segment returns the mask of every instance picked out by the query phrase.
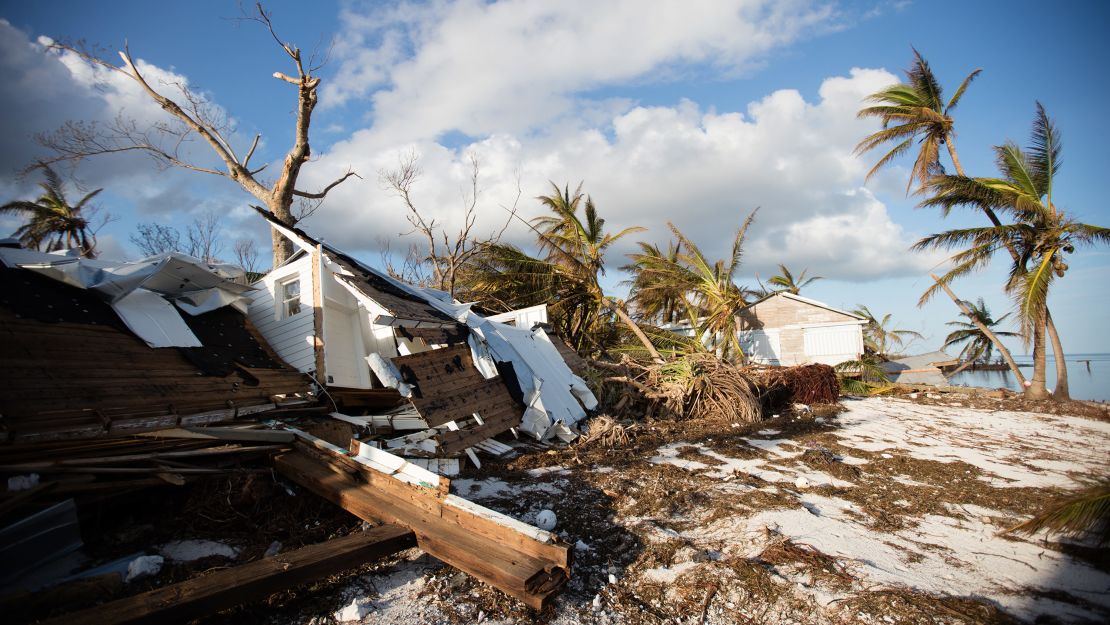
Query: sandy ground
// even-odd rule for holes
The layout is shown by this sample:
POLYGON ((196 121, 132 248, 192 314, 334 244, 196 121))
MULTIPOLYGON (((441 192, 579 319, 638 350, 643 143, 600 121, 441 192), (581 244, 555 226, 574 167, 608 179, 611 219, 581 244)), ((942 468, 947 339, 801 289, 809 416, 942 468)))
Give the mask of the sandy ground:
POLYGON ((1081 543, 999 536, 999 531, 1031 516, 1046 500, 1110 474, 1110 423, 1073 417, 922 404, 892 398, 845 400, 839 415, 784 417, 753 427, 662 422, 634 426, 628 446, 616 449, 582 447, 532 451, 452 482, 457 493, 530 522, 545 507, 557 512, 563 537, 577 548, 574 577, 566 592, 542 613, 534 612, 417 551, 349 580, 311 614, 302 614, 298 622, 335 622, 337 611, 362 623, 990 623, 1110 623, 1110 560, 1106 552, 1081 543))

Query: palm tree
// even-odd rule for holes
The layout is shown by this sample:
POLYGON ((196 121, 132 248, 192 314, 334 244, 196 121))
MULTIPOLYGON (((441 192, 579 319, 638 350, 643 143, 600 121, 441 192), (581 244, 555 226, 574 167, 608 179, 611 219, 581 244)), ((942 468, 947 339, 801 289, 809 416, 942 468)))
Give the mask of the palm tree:
POLYGON ((824 279, 820 276, 813 276, 806 279, 806 273, 808 269, 805 269, 795 278, 785 265, 779 263, 780 274, 772 277, 768 280, 769 284, 780 287, 777 291, 785 291, 795 295, 799 294, 800 289, 817 280, 824 279))
POLYGON ((743 352, 739 341, 740 323, 739 313, 747 304, 748 291, 736 285, 735 277, 741 263, 744 239, 756 213, 754 209, 737 231, 729 255, 724 259, 710 263, 700 248, 671 223, 667 223, 681 248, 673 259, 662 256, 641 256, 636 259, 640 264, 638 278, 658 291, 684 294, 684 305, 687 314, 702 336, 713 342, 721 357, 743 360, 743 352))
MULTIPOLYGON (((929 183, 933 196, 921 204, 949 210, 960 205, 984 206, 1006 213, 1015 222, 989 227, 952 230, 924 238, 914 246, 918 249, 962 249, 951 258, 955 266, 940 280, 945 283, 986 265, 999 249, 1012 251, 1012 263, 1006 289, 1015 299, 1024 337, 1032 337, 1034 372, 1026 392, 1027 397, 1039 399, 1047 396, 1046 381, 1045 337, 1049 319, 1048 294, 1055 279, 1063 278, 1068 268, 1063 255, 1073 252, 1077 246, 1110 243, 1110 229, 1081 223, 1072 219, 1053 202, 1053 184, 1060 165, 1061 137, 1041 104, 1037 104, 1030 147, 1025 152, 1012 141, 995 148, 997 165, 1003 178, 970 178, 963 176, 937 176, 929 183)), ((1063 354, 1057 351, 1057 369, 1064 368, 1063 354)))
POLYGON ((890 327, 892 319, 892 315, 888 313, 880 319, 870 311, 867 306, 859 305, 852 313, 865 319, 867 322, 864 328, 864 341, 865 349, 883 358, 887 358, 893 349, 903 347, 905 338, 913 338, 920 339, 924 337, 915 331, 890 327))
POLYGON ((882 145, 897 141, 896 145, 885 154, 867 174, 868 179, 896 158, 912 149, 917 143, 917 154, 907 186, 907 194, 916 179, 923 187, 932 175, 943 172, 943 167, 940 162, 940 145, 946 147, 956 172, 960 175, 964 175, 954 144, 953 118, 949 114, 957 105, 972 81, 981 73, 980 69, 973 70, 963 81, 952 97, 945 103, 942 89, 928 63, 917 50, 913 49, 914 60, 906 73, 907 82, 894 85, 870 95, 865 99, 878 104, 861 109, 857 114, 858 118, 875 117, 882 121, 883 128, 863 139, 856 147, 857 155, 882 145))
MULTIPOLYGON (((943 103, 942 90, 928 63, 917 50, 913 49, 914 59, 910 69, 906 70, 907 82, 892 86, 870 95, 867 99, 879 105, 859 110, 857 117, 876 117, 883 121, 883 129, 863 139, 856 147, 856 154, 868 151, 886 143, 900 141, 867 173, 867 179, 897 157, 911 149, 915 138, 920 146, 907 186, 907 194, 915 179, 924 187, 932 174, 944 174, 944 169, 939 160, 939 145, 945 145, 957 176, 966 176, 955 149, 953 122, 950 113, 956 106, 970 84, 982 70, 976 69, 967 76, 947 104, 943 103)), ((1061 342, 1050 312, 1046 310, 1048 335, 1051 341, 1056 362, 1057 380, 1055 393, 1058 398, 1067 399, 1069 394, 1066 362, 1061 342)), ((990 205, 977 206, 995 227, 1001 226, 1001 221, 990 205)), ((1010 246, 1006 247, 1015 263, 1019 262, 1018 252, 1010 246)), ((933 285, 927 293, 931 297, 941 287, 939 283, 933 285)), ((998 343, 999 351, 1005 354, 1005 347, 998 343)), ((948 209, 944 209, 943 215, 948 216, 948 209)))
POLYGON ((79 248, 82 256, 95 257, 96 240, 84 211, 92 199, 103 190, 98 189, 84 196, 75 205, 70 205, 65 195, 61 179, 53 169, 46 165, 39 165, 44 173, 45 181, 38 183, 44 193, 33 201, 12 201, 0 207, 0 213, 22 213, 28 216, 27 222, 13 233, 25 247, 39 249, 45 246, 46 251, 79 248))
POLYGON ((988 328, 996 336, 1016 337, 1020 334, 996 329, 1011 313, 1006 314, 994 320, 985 302, 981 296, 976 303, 964 302, 971 314, 962 313, 969 321, 953 321, 946 324, 957 328, 946 337, 943 347, 955 346, 963 344, 959 357, 963 362, 951 375, 958 373, 970 365, 980 362, 989 362, 994 350, 994 344, 982 327, 988 328))
POLYGON ((638 242, 641 252, 628 255, 632 262, 620 268, 632 274, 632 279, 625 282, 630 288, 630 302, 634 303, 638 314, 642 319, 656 321, 665 324, 678 322, 683 316, 685 293, 674 286, 652 279, 650 268, 661 262, 676 263, 682 248, 681 244, 671 241, 665 251, 657 245, 644 242, 638 242))
POLYGON ((546 302, 558 322, 562 333, 578 351, 584 353, 604 347, 603 335, 610 334, 605 317, 611 313, 622 320, 655 360, 662 359, 648 339, 624 310, 624 303, 607 296, 600 285, 599 279, 605 272, 604 255, 610 247, 625 236, 644 229, 632 226, 614 234, 604 231, 605 224, 591 198, 581 193, 581 184, 572 196, 567 186, 562 191, 552 182, 553 194, 536 198, 553 213, 534 219, 531 224, 543 257, 533 257, 514 246, 505 244, 488 245, 471 262, 464 273, 463 280, 471 292, 508 307, 525 306, 546 302))

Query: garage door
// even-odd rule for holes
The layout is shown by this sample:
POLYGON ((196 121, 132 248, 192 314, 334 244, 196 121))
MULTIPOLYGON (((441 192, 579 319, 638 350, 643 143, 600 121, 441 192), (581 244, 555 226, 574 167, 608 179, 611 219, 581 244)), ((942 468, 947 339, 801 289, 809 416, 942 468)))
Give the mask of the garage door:
POLYGON ((861 327, 858 324, 804 328, 804 349, 807 360, 811 362, 835 365, 845 361, 857 359, 863 348, 861 327))
POLYGON ((758 364, 779 365, 781 352, 779 330, 753 330, 740 333, 740 340, 741 346, 750 361, 758 364))

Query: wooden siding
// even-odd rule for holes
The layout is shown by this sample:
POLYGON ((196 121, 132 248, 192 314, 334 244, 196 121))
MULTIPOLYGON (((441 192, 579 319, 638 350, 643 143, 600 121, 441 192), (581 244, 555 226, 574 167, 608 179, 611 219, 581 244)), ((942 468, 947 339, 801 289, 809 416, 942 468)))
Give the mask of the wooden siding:
POLYGON ((855 317, 801 301, 782 296, 773 296, 752 306, 742 313, 741 317, 747 327, 752 328, 781 328, 792 325, 809 325, 825 323, 858 321, 855 317))
POLYGON ((255 285, 259 288, 251 302, 249 316, 250 320, 276 353, 289 365, 303 372, 314 371, 316 367, 314 358, 313 341, 315 336, 312 294, 311 256, 306 256, 272 272, 255 285), (276 284, 285 281, 296 274, 301 281, 301 312, 289 318, 279 319, 278 304, 275 300, 276 284))

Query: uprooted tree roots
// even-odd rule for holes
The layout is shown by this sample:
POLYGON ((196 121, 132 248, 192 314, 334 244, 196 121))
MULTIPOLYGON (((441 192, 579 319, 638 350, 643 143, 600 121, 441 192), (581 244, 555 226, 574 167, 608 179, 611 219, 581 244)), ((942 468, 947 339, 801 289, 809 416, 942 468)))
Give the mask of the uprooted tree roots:
POLYGON ((837 403, 839 395, 839 383, 835 370, 830 366, 822 364, 812 364, 785 368, 766 368, 755 371, 753 375, 757 383, 763 390, 764 408, 773 409, 794 403, 799 403, 808 405, 837 403))
POLYGON ((610 375, 597 380, 608 385, 605 393, 598 395, 610 399, 606 406, 611 415, 654 416, 668 418, 714 419, 732 423, 750 423, 762 420, 763 415, 788 409, 794 404, 831 404, 837 401, 839 394, 838 380, 832 367, 819 364, 785 368, 743 368, 721 360, 710 354, 690 354, 662 364, 643 364, 627 359, 618 364, 599 362, 591 363, 596 368, 622 375, 610 375), (613 392, 615 386, 620 388, 620 392, 613 392))
POLYGON ((611 412, 615 413, 635 411, 638 415, 699 419, 717 419, 733 423, 760 421, 762 417, 758 385, 739 368, 707 354, 693 354, 661 364, 645 365, 626 360, 619 365, 595 362, 595 366, 625 374, 603 378, 606 383, 621 383, 628 387, 611 412))

